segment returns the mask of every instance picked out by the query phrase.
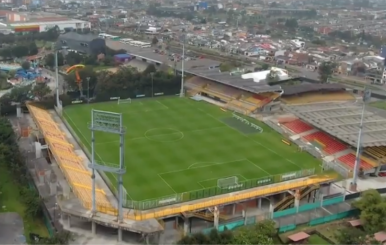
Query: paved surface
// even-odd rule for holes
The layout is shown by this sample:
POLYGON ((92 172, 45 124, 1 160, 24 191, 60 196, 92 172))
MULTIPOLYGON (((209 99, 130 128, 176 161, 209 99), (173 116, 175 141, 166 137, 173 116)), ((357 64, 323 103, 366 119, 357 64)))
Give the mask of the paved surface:
POLYGON ((0 244, 26 244, 26 239, 24 235, 24 226, 22 217, 18 214, 13 212, 8 212, 4 213, 0 213, 0 244))
MULTIPOLYGON (((130 54, 146 57, 150 60, 153 60, 158 62, 167 64, 171 66, 175 66, 177 69, 181 69, 182 65, 182 62, 176 62, 170 61, 167 55, 163 55, 155 53, 153 48, 143 48, 137 47, 122 43, 118 41, 106 40, 106 45, 115 50, 124 49, 130 54)), ((191 60, 183 62, 186 70, 197 68, 207 68, 211 66, 219 65, 221 62, 203 58, 204 59, 191 60)))

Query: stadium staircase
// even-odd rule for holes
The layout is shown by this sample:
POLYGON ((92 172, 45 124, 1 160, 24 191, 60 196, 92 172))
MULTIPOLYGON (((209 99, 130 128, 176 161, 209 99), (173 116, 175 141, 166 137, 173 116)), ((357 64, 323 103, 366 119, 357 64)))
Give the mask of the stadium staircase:
MULTIPOLYGON (((293 195, 288 195, 290 196, 287 196, 278 203, 276 205, 274 208, 274 212, 286 209, 290 207, 294 204, 295 198, 293 195)), ((311 186, 303 187, 300 191, 300 200, 307 196, 308 194, 317 189, 321 186, 317 185, 313 185, 311 186)))

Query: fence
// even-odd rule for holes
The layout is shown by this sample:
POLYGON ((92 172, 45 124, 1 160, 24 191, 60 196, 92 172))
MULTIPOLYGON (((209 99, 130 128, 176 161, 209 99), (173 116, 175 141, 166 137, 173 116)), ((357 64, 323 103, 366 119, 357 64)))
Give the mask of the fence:
MULTIPOLYGON (((352 208, 351 204, 347 203, 347 201, 359 197, 359 193, 355 193, 347 196, 340 196, 333 198, 325 199, 322 201, 301 205, 297 208, 293 208, 281 211, 273 212, 272 218, 277 225, 279 233, 282 233, 296 229, 298 225, 305 224, 312 226, 321 224, 353 216, 359 215, 359 211, 352 208)), ((226 230, 232 230, 242 226, 254 224, 262 220, 270 219, 271 215, 268 213, 267 213, 256 216, 251 216, 244 219, 220 225, 218 229, 220 232, 226 230)), ((213 228, 207 228, 201 231, 205 234, 208 234, 213 228)))
POLYGON ((127 199, 125 207, 139 210, 143 210, 155 208, 173 204, 191 201, 199 199, 211 197, 215 196, 249 189, 273 184, 300 178, 310 176, 315 174, 315 169, 315 168, 298 171, 262 178, 244 181, 240 181, 236 186, 230 186, 227 188, 211 187, 184 193, 176 194, 160 198, 152 199, 141 201, 136 201, 127 199))

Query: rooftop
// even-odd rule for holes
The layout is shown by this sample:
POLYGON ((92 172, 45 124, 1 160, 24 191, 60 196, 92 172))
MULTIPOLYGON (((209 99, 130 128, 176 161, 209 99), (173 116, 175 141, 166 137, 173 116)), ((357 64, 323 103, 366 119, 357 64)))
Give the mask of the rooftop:
MULTIPOLYGON (((358 135, 360 124, 363 104, 358 102, 353 103, 347 102, 339 102, 335 103, 330 102, 326 103, 321 103, 310 105, 283 105, 286 110, 296 115, 301 119, 351 145, 357 148, 358 140, 358 135)), ((386 146, 386 117, 381 116, 369 111, 365 111, 364 114, 362 141, 361 143, 363 147, 386 146)))
POLYGON ((220 83, 228 85, 251 92, 256 93, 272 92, 276 92, 281 91, 281 87, 278 85, 269 86, 265 81, 256 82, 252 79, 244 79, 239 76, 233 76, 227 72, 220 72, 218 68, 211 69, 209 68, 191 69, 187 70, 187 72, 200 77, 220 83))

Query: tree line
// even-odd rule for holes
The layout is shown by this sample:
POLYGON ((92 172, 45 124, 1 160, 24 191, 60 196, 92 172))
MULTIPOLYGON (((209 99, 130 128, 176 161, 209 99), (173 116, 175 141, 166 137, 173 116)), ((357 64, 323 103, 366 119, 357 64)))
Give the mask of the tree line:
POLYGON ((239 244, 243 245, 260 244, 269 245, 274 244, 273 236, 274 238, 277 234, 277 230, 275 228, 275 223, 271 220, 266 220, 253 225, 244 226, 234 230, 230 230, 226 229, 221 233, 215 229, 211 230, 209 234, 198 233, 183 237, 177 244, 185 245, 192 244, 190 245, 199 244, 225 244, 223 245, 239 244))
MULTIPOLYGON (((165 65, 161 65, 160 69, 156 69, 155 65, 151 64, 142 72, 140 72, 135 68, 128 66, 119 67, 115 74, 114 72, 103 70, 97 73, 91 66, 87 66, 83 69, 79 71, 79 75, 82 81, 83 94, 86 95, 87 91, 92 94, 95 101, 106 101, 113 97, 128 98, 133 98, 145 96, 150 97, 157 93, 161 95, 161 93, 165 95, 170 94, 176 94, 180 92, 181 76, 177 74, 171 69, 165 65)), ((75 78, 75 74, 70 74, 64 77, 68 88, 66 88, 78 97, 80 94, 80 88, 75 78)))

